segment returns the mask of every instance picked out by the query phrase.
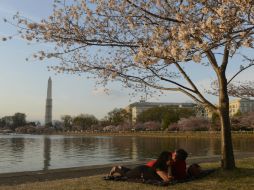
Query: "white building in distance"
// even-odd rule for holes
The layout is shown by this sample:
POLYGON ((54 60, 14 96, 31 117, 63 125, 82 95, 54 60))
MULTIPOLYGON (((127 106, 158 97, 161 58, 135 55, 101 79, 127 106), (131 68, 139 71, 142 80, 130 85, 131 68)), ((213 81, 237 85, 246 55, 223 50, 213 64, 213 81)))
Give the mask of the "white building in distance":
POLYGON ((254 100, 252 100, 249 98, 240 98, 242 99, 238 99, 231 101, 230 100, 229 106, 229 110, 230 116, 234 116, 236 114, 240 112, 241 113, 243 113, 254 112, 254 100))
MULTIPOLYGON (((254 112, 254 100, 253 100, 249 98, 242 98, 240 99, 236 99, 229 102, 229 113, 230 117, 231 117, 238 113, 243 113, 254 112)), ((206 118, 212 118, 213 113, 210 109, 206 108, 203 108, 202 113, 202 115, 206 118)))
POLYGON ((141 102, 136 102, 129 105, 126 109, 126 110, 132 114, 132 123, 136 123, 138 115, 144 111, 149 109, 155 107, 169 106, 177 108, 193 108, 193 109, 198 105, 194 103, 176 103, 170 102, 166 103, 160 102, 151 102, 139 101, 141 102))

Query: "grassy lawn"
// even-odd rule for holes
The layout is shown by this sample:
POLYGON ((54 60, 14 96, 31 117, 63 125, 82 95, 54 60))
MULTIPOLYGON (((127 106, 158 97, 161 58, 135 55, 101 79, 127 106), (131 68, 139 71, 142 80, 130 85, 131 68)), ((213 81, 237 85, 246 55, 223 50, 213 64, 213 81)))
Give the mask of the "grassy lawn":
MULTIPOLYGON (((147 190, 163 189, 188 190, 235 190, 249 190, 254 189, 254 158, 249 158, 237 161, 238 169, 230 172, 223 172, 219 170, 209 176, 202 179, 186 183, 174 185, 166 187, 159 187, 155 186, 136 183, 118 182, 106 181, 102 180, 102 176, 95 176, 78 178, 76 179, 60 180, 44 182, 29 183, 15 186, 0 186, 0 190, 48 190, 52 189, 57 190, 101 190, 99 189, 108 190, 140 190, 138 189, 147 190)), ((217 163, 213 163, 209 164, 202 164, 202 168, 215 168, 220 165, 217 163)))

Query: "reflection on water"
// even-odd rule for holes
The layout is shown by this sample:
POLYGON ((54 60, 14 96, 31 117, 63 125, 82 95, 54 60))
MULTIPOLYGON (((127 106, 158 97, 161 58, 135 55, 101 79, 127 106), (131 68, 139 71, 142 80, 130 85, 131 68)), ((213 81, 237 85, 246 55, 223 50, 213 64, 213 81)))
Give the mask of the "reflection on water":
POLYGON ((44 137, 43 142, 44 140, 43 155, 44 161, 43 170, 48 170, 50 165, 50 160, 51 160, 50 156, 51 152, 51 141, 49 137, 44 137))
MULTIPOLYGON (((102 164, 106 164, 123 161, 135 161, 147 159, 156 158, 162 150, 173 150, 180 147, 185 149, 189 152, 190 156, 208 156, 220 154, 220 142, 218 138, 174 138, 170 137, 166 138, 148 137, 92 137, 60 136, 55 135, 51 136, 41 135, 11 135, 0 135, 0 173, 24 171, 46 170, 56 168, 64 168, 102 164)), ((235 152, 254 152, 253 148, 254 138, 238 138, 234 140, 234 146, 235 152)))

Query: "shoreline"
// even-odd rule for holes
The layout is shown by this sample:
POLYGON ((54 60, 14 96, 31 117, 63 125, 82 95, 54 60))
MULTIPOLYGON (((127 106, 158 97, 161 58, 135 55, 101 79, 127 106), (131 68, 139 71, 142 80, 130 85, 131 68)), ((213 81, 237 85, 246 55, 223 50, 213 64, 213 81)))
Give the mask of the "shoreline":
MULTIPOLYGON (((39 182, 56 180, 65 179, 70 179, 84 177, 99 175, 106 175, 114 165, 123 165, 129 167, 134 167, 138 165, 146 163, 145 159, 144 161, 118 163, 102 165, 98 165, 78 167, 70 168, 52 169, 44 171, 42 170, 36 171, 18 172, 8 173, 4 173, 0 174, 0 186, 7 185, 15 185, 27 183, 39 182)), ((201 163, 216 162, 220 161, 220 157, 219 155, 217 156, 209 156, 195 157, 191 157, 187 159, 187 163, 188 165, 194 163, 201 163)), ((254 157, 254 153, 246 153, 242 154, 235 154, 235 158, 238 159, 254 157)))
MULTIPOLYGON (((9 135, 13 134, 30 135, 55 135, 76 136, 85 136, 83 137, 92 136, 120 136, 147 137, 170 137, 191 138, 220 138, 221 136, 220 131, 137 131, 133 132, 129 131, 109 132, 86 131, 82 132, 76 131, 71 131, 69 132, 63 132, 43 133, 0 133, 0 135, 9 135)), ((254 131, 232 131, 231 133, 233 138, 236 137, 254 137, 254 131)))
MULTIPOLYGON (((219 135, 221 135, 220 131, 185 131, 187 132, 179 131, 171 131, 167 132, 163 131, 142 131, 136 132, 124 131, 121 131, 117 132, 71 132, 57 133, 55 134, 64 135, 83 136, 129 136, 156 137, 197 137, 201 138, 214 137, 222 137, 219 135)), ((254 131, 232 131, 232 136, 235 137, 250 136, 254 136, 254 131)))

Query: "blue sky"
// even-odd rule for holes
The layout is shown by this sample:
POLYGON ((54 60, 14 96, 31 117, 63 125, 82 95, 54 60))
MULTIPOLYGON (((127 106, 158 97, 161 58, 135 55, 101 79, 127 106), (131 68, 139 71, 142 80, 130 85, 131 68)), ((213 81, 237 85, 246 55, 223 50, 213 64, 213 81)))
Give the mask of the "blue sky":
MULTIPOLYGON (((24 60, 38 50, 44 48, 48 44, 35 44, 29 45, 24 41, 18 38, 4 42, 0 42, 0 87, 1 91, 0 96, 0 117, 8 115, 12 115, 17 112, 27 113, 27 120, 37 120, 44 121, 47 81, 50 75, 53 82, 53 120, 60 119, 61 115, 69 114, 73 116, 81 113, 94 114, 98 119, 102 118, 110 111, 115 108, 125 107, 129 104, 135 101, 139 101, 140 95, 134 98, 128 97, 129 90, 124 89, 118 84, 114 84, 110 85, 110 91, 108 95, 104 93, 102 89, 95 89, 95 81, 89 80, 82 76, 69 75, 65 74, 55 75, 55 73, 47 71, 47 65, 57 62, 56 60, 38 61, 28 61, 24 60)), ((3 18, 10 18, 18 11, 24 16, 36 20, 40 20, 47 17, 51 13, 53 0, 0 0, 0 38, 6 35, 15 34, 16 30, 14 27, 3 22, 3 18)), ((194 64, 187 70, 194 73, 194 78, 201 87, 206 87, 214 75, 206 68, 200 69, 200 66, 194 64)), ((190 102, 190 98, 174 93, 170 92, 162 97, 154 97, 148 100, 150 101, 177 102, 190 102)), ((252 75, 253 69, 243 75, 242 79, 253 79, 252 75)), ((240 66, 235 64, 229 72, 240 66)))

